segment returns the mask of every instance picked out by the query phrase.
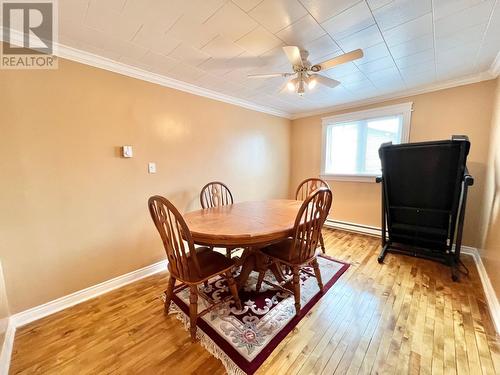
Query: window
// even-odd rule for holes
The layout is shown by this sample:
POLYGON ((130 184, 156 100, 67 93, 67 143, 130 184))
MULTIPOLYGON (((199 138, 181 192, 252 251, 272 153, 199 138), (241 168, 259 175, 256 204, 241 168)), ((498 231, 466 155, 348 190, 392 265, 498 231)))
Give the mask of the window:
POLYGON ((329 117, 323 119, 323 138, 321 174, 323 178, 357 181, 374 181, 373 177, 381 173, 380 160, 378 154, 378 149, 382 143, 389 142, 396 144, 408 141, 412 103, 401 104, 329 117))

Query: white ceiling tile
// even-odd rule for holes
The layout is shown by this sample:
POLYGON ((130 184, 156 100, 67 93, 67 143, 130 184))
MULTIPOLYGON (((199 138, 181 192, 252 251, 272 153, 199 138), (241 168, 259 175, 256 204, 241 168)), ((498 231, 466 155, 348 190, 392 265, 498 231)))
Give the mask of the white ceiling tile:
POLYGON ((412 77, 412 76, 425 74, 430 75, 431 73, 435 73, 435 67, 434 60, 431 62, 433 63, 412 65, 404 68, 400 68, 401 75, 402 75, 405 80, 408 78, 412 77))
POLYGON ((379 30, 375 24, 354 34, 348 37, 338 40, 337 42, 342 49, 346 52, 354 50, 360 48, 364 49, 375 45, 384 42, 379 30))
POLYGON ((431 12, 432 9, 431 4, 431 0, 395 0, 390 3, 373 11, 374 16, 382 31, 383 30, 387 30, 396 26, 412 20, 431 12))
POLYGON ((176 65, 180 63, 176 60, 166 56, 149 51, 148 51, 145 56, 141 59, 145 65, 150 66, 156 73, 161 74, 166 74, 176 66, 176 65))
POLYGON ((265 0, 249 12, 249 15, 270 31, 275 33, 283 29, 299 19, 307 15, 307 12, 303 6, 296 0, 265 0))
MULTIPOLYGON (((197 22, 202 23, 212 16, 230 0, 167 0, 169 1, 161 0, 146 0, 149 1, 158 1, 163 3, 170 8, 170 12, 175 11, 183 14, 193 22, 197 22)), ((144 5, 144 0, 135 0, 144 5)), ((158 7, 151 7, 154 9, 158 9, 158 7)), ((164 12, 161 13, 162 17, 164 12)))
POLYGON ((199 68, 213 75, 222 76, 230 72, 235 69, 230 65, 230 59, 224 59, 212 58, 200 64, 199 68))
POLYGON ((334 39, 341 39, 357 32, 375 23, 372 14, 370 10, 364 1, 353 6, 339 14, 329 19, 321 24, 334 39))
POLYGON ((108 0, 104 1, 100 0, 89 0, 89 3, 90 7, 98 6, 99 7, 104 11, 120 12, 122 11, 127 0, 108 0))
POLYGON ((255 29, 235 42, 240 46, 252 54, 257 56, 278 46, 282 44, 282 41, 261 26, 260 26, 255 29))
POLYGON ((388 56, 389 56, 389 51, 385 43, 380 43, 373 46, 366 48, 363 49, 363 56, 361 59, 355 60, 356 65, 363 64, 388 56))
POLYGON ((235 3, 242 9, 246 12, 248 12, 264 0, 231 0, 235 3))
POLYGON ((317 39, 307 43, 301 46, 302 47, 309 52, 309 60, 313 60, 320 59, 325 56, 333 54, 339 51, 340 47, 335 43, 329 35, 326 34, 321 37, 317 39))
POLYGON ((450 80, 465 76, 470 75, 470 72, 474 69, 474 64, 472 60, 465 60, 463 61, 450 61, 446 63, 438 64, 437 67, 437 79, 441 81, 446 80, 450 80))
POLYGON ((267 61, 260 56, 256 56, 246 51, 228 61, 226 65, 232 69, 247 72, 266 66, 267 61))
POLYGON ((307 15, 279 32, 277 36, 289 45, 302 45, 319 38, 325 34, 324 30, 321 27, 313 18, 311 15, 307 15))
POLYGON ((433 5, 434 19, 437 20, 441 18, 446 17, 453 14, 471 7, 479 4, 488 0, 451 0, 453 1, 447 0, 433 0, 433 5))
POLYGON ((393 2, 395 0, 367 0, 368 5, 369 5, 372 10, 375 10, 393 2))
POLYGON ((371 90, 375 88, 373 84, 369 80, 365 78, 365 79, 359 81, 351 82, 345 82, 344 78, 343 80, 342 78, 342 85, 347 89, 351 91, 366 90, 371 90))
POLYGON ((401 78, 398 70, 395 66, 382 70, 375 71, 368 74, 367 73, 367 78, 373 82, 377 82, 379 83, 385 81, 383 80, 390 81, 397 80, 401 78))
POLYGON ((178 60, 182 62, 196 67, 201 64, 207 60, 212 56, 198 49, 182 43, 173 50, 171 52, 168 56, 178 60))
POLYGON ((394 45, 409 41, 418 37, 428 34, 432 34, 433 30, 432 13, 427 14, 422 16, 386 31, 383 31, 384 38, 389 48, 394 45))
POLYGON ((178 19, 172 27, 167 31, 166 35, 173 38, 186 43, 194 47, 199 48, 204 46, 218 35, 218 33, 211 29, 205 24, 194 22, 184 15, 178 19))
POLYGON ((430 33, 402 43, 391 46, 390 49, 391 54, 395 59, 403 57, 432 48, 433 48, 434 42, 433 34, 430 33))
POLYGON ((461 45, 474 42, 480 45, 487 27, 487 23, 483 24, 479 24, 463 30, 446 35, 436 37, 436 46, 437 50, 442 51, 461 45))
POLYGON ((348 84, 346 85, 353 84, 359 82, 361 82, 367 79, 366 75, 361 72, 361 71, 358 70, 353 73, 348 74, 341 77, 342 83, 348 84))
POLYGON ((58 3, 58 15, 60 20, 65 21, 82 22, 87 11, 89 4, 89 0, 66 0, 58 3))
POLYGON ((342 12, 356 4, 360 2, 360 0, 301 0, 302 3, 316 20, 320 23, 342 12))
POLYGON ((236 41, 257 27, 258 25, 252 18, 233 3, 232 2, 228 2, 206 21, 205 24, 208 28, 224 36, 232 41, 236 41))
POLYGON ((243 53, 244 51, 241 47, 234 43, 230 40, 222 36, 218 36, 210 42, 201 50, 206 53, 215 58, 226 59, 230 59, 243 53))
POLYGON ((425 65, 429 63, 434 65, 434 49, 430 49, 426 50, 410 55, 397 59, 396 62, 397 66, 401 69, 407 68, 414 65, 425 65))
POLYGON ((163 27, 157 24, 144 24, 140 29, 133 38, 133 42, 146 48, 149 48, 155 51, 155 52, 167 55, 182 42, 172 37, 166 35, 163 27))
POLYGON ((484 39, 477 57, 476 65, 477 71, 484 71, 488 69, 500 51, 500 2, 497 2, 493 12, 487 29, 485 35, 484 39))
POLYGON ((207 88, 213 90, 221 83, 221 77, 217 75, 215 75, 208 73, 206 73, 196 80, 196 85, 202 87, 207 88))
POLYGON ((423 85, 427 85, 433 83, 436 79, 436 73, 433 71, 427 71, 427 72, 419 74, 415 74, 405 78, 404 80, 409 88, 422 86, 423 85))
POLYGON ((384 70, 390 68, 395 67, 394 62, 391 56, 387 56, 380 59, 376 60, 363 64, 359 64, 358 66, 359 70, 366 74, 369 74, 377 71, 384 70))
POLYGON ((435 21, 435 33, 437 37, 457 32, 464 29, 477 25, 486 23, 488 22, 493 8, 494 0, 488 0, 453 14, 449 16, 435 21))
MULTIPOLYGON (((157 25, 158 30, 166 31, 173 25, 178 18, 182 16, 184 12, 180 8, 178 4, 179 0, 166 1, 162 0, 126 0, 126 2, 121 13, 122 16, 136 20, 144 25, 157 25)), ((100 0, 104 3, 106 1, 100 0)))
POLYGON ((117 7, 111 6, 116 2, 103 2, 91 1, 84 20, 84 24, 92 28, 103 32, 106 34, 125 40, 131 40, 142 25, 142 21, 136 18, 129 16, 125 16, 121 14, 121 7, 117 7), (110 16, 114 20, 110 23, 110 16))
POLYGON ((436 51, 436 56, 438 67, 443 66, 449 64, 465 64, 471 61, 474 63, 474 58, 478 51, 479 47, 478 43, 472 42, 474 43, 462 44, 450 49, 444 50, 440 50, 436 51))
POLYGON ((201 77, 206 74, 204 71, 198 68, 188 65, 182 63, 176 65, 168 71, 168 76, 175 79, 190 83, 194 83, 201 77))

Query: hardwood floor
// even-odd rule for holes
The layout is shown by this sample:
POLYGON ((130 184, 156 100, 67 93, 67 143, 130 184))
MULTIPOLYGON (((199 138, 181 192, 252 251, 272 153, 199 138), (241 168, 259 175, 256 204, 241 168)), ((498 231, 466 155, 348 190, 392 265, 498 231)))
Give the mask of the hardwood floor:
MULTIPOLYGON (((257 374, 418 374, 500 374, 500 341, 495 335, 479 277, 471 258, 462 256, 472 274, 458 283, 451 282, 449 269, 442 265, 421 259, 389 254, 383 266, 378 264, 379 239, 340 231, 324 230, 324 237, 328 255, 352 263, 351 267, 289 335, 285 338, 259 370, 257 374)), ((166 274, 158 274, 30 324, 17 330, 11 366, 11 374, 109 374, 113 373, 170 374, 225 374, 223 366, 197 343, 191 344, 189 335, 173 316, 165 317, 160 296, 167 284, 166 274)))

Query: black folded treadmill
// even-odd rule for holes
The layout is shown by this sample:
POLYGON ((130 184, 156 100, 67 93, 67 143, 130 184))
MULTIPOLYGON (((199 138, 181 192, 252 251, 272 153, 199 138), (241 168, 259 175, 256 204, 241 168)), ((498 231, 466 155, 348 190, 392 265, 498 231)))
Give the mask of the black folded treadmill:
POLYGON ((379 150, 383 175, 375 180, 382 185, 382 249, 378 259, 379 263, 383 262, 386 254, 390 252, 416 256, 439 261, 451 267, 453 281, 459 280, 460 253, 468 186, 473 185, 473 178, 468 173, 466 162, 470 147, 470 143, 467 136, 454 136, 449 140, 394 145, 390 143, 382 144, 379 150))

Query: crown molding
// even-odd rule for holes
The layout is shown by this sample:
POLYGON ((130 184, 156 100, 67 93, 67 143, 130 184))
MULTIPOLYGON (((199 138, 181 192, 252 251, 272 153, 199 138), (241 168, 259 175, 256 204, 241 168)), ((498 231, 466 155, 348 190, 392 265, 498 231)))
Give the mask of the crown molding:
POLYGON ((327 114, 347 109, 352 109, 367 105, 380 103, 386 101, 408 97, 446 89, 493 79, 497 77, 489 70, 487 71, 452 80, 432 84, 388 94, 373 97, 358 101, 348 103, 344 105, 338 105, 324 108, 313 111, 297 113, 293 113, 291 117, 292 120, 318 115, 327 114))
MULTIPOLYGON (((62 58, 116 73, 185 92, 234 105, 259 112, 290 119, 292 114, 274 108, 260 105, 245 100, 221 93, 162 75, 154 73, 85 51, 64 45, 60 43, 54 43, 54 55, 62 58)), ((12 44, 22 45, 23 33, 16 30, 11 30, 12 44)), ((3 42, 3 33, 0 38, 3 42)))
POLYGON ((500 74, 500 52, 498 52, 495 59, 492 63, 489 70, 490 74, 494 77, 498 77, 500 74))

